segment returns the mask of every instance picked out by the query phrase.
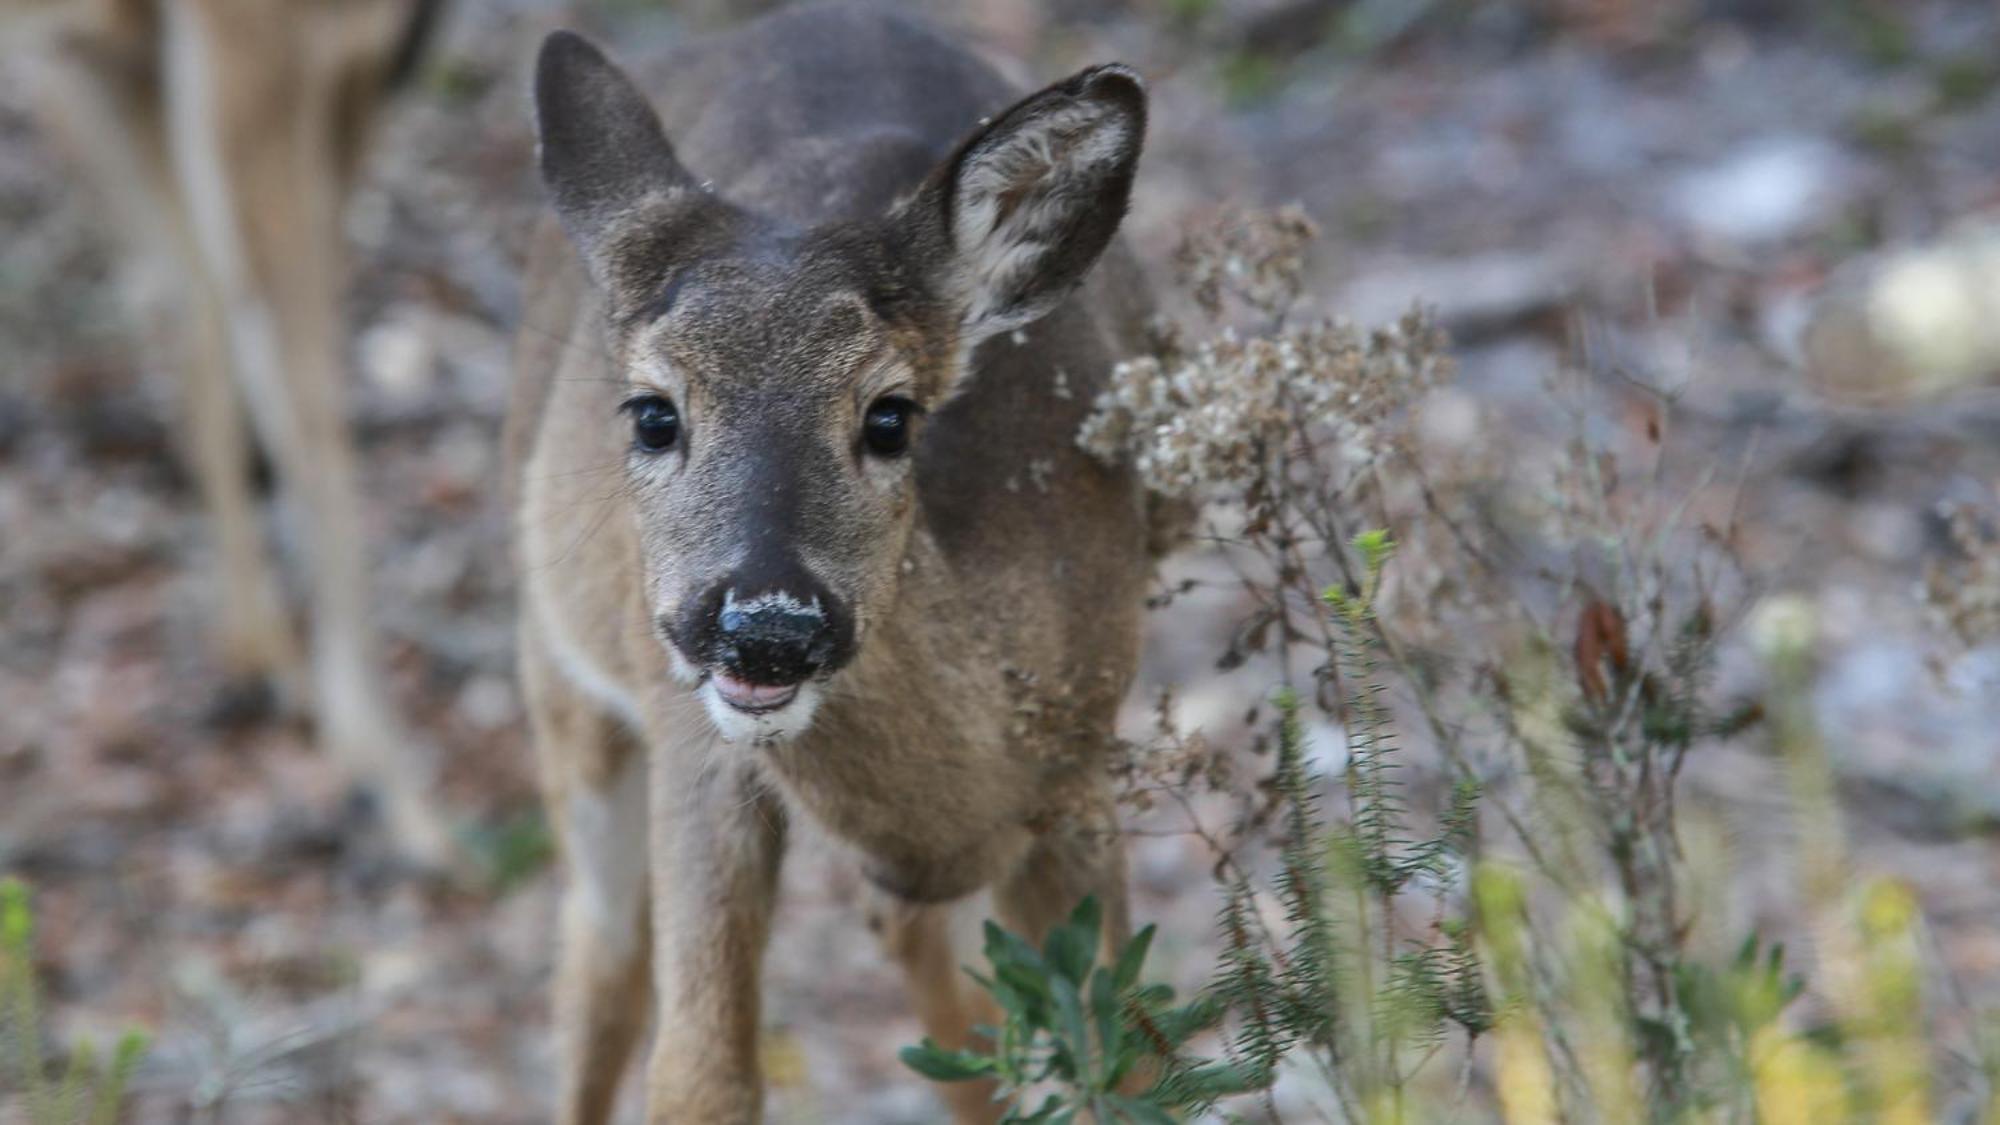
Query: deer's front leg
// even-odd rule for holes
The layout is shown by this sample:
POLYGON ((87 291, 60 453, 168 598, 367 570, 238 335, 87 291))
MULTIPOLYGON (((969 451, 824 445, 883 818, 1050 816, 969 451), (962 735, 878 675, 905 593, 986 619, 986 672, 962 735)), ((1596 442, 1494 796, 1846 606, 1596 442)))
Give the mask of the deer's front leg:
POLYGON ((760 1015, 759 976, 783 848, 784 812, 743 755, 747 747, 720 745, 709 752, 683 755, 681 760, 657 759, 652 775, 651 845, 657 1029, 648 1069, 648 1120, 679 1125, 737 1125, 759 1121, 763 1090, 757 1056, 760 1015))

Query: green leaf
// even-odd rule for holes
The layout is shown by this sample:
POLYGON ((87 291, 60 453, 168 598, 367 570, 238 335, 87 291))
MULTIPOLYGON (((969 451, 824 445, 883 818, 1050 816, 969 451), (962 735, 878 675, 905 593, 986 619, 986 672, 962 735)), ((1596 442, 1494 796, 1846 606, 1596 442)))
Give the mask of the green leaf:
POLYGON ((1089 990, 1089 1002, 1099 1044, 1102 1086, 1109 1087, 1116 1084, 1119 1058, 1123 1053, 1124 1027, 1121 1008, 1121 995, 1110 973, 1100 969, 1091 975, 1089 990))
POLYGON ((1373 529, 1357 535, 1353 542, 1355 549, 1360 553, 1369 572, 1374 573, 1378 572, 1393 552, 1395 545, 1387 531, 1382 529, 1373 529))
POLYGON ((92 1117, 92 1125, 115 1125, 132 1075, 150 1044, 149 1036, 139 1030, 129 1030, 121 1036, 115 1048, 111 1067, 98 1091, 92 1117))
POLYGON ((1100 930, 1102 914, 1101 905, 1095 896, 1085 896, 1072 911, 1067 924, 1075 928, 1086 931, 1094 938, 1100 930))
POLYGON ((1060 1026, 1055 1029, 1061 1038, 1060 1046, 1070 1058, 1070 1078, 1085 1080, 1090 1072, 1091 1051, 1083 1002, 1075 984, 1063 977, 1053 977, 1051 981, 1051 994, 1060 1026))
POLYGON ((964 1081, 989 1077, 998 1069, 997 1060, 971 1051, 949 1051, 939 1046, 927 1037, 920 1045, 902 1048, 898 1056, 905 1065, 932 1080, 944 1082, 964 1081))
POLYGON ((1152 1015, 1153 1029, 1171 1045, 1178 1047, 1196 1034, 1218 1024, 1227 1012, 1226 1004, 1214 995, 1203 995, 1180 1007, 1156 1011, 1152 1015))
POLYGON ((1078 906, 1066 923, 1051 930, 1045 942, 1044 957, 1050 969, 1080 987, 1084 983, 1095 960, 1101 917, 1099 907, 1094 897, 1086 897, 1078 906))
POLYGON ((1759 941, 1758 935, 1753 931, 1747 935, 1739 945, 1734 961, 1735 967, 1739 970, 1748 970, 1756 964, 1759 941))
POLYGON ((1023 970, 1035 976, 1045 975, 1048 968, 1041 954, 1026 941, 988 921, 987 926, 986 955, 997 972, 1009 970, 1023 970))
POLYGON ((966 969, 967 975, 983 990, 994 997, 1006 1013, 1019 1013, 1027 1002, 1014 988, 1004 982, 985 976, 974 970, 966 969))
POLYGON ((1137 983, 1156 930, 1155 925, 1148 925, 1131 938, 1121 952, 1114 970, 1115 987, 1121 993, 1130 991, 1137 983))
POLYGON ((1049 967, 1038 952, 1024 940, 988 921, 986 928, 986 954, 994 969, 995 981, 1006 986, 1013 994, 1006 1008, 1033 1026, 1046 1026, 1048 1018, 1047 1007, 1049 1000, 1049 967))
POLYGON ((32 914, 30 909, 28 889, 23 881, 10 877, 0 880, 0 952, 25 955, 30 946, 32 934, 32 914))

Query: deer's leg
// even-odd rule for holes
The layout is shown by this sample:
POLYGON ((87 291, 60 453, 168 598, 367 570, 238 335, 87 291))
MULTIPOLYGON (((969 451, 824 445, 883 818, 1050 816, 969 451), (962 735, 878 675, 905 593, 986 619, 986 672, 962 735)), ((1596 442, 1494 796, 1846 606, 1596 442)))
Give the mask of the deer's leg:
POLYGON ((519 662, 541 768, 544 797, 559 843, 565 874, 554 997, 555 1042, 558 1055, 557 1121, 569 1125, 595 1125, 611 1119, 623 1070, 649 1019, 651 995, 647 871, 647 767, 643 748, 625 724, 563 682, 530 628, 524 627, 519 662))
POLYGON ((231 379, 224 313, 211 288, 205 285, 188 297, 183 333, 190 456, 199 490, 211 518, 220 564, 217 570, 217 643, 225 666, 233 673, 267 678, 288 686, 299 669, 299 652, 259 527, 249 474, 250 447, 241 403, 231 379))
MULTIPOLYGON (((1101 792, 1058 807, 1078 807, 1087 810, 1053 827, 1037 839, 1019 867, 995 889, 995 907, 1004 926, 1039 946, 1050 928, 1064 921, 1085 896, 1095 897, 1101 908, 1099 965, 1112 965, 1131 935, 1124 845, 1116 823, 1115 807, 1109 795, 1101 792)), ((1154 1078, 1154 1070, 1142 1062, 1120 1085, 1128 1094, 1145 1089, 1154 1078)))
POLYGON ((654 968, 657 1006, 656 1031, 648 1068, 647 1119, 657 1125, 751 1125, 761 1118, 762 1084, 759 1054, 761 957, 766 944, 783 847, 784 808, 734 747, 679 748, 662 739, 655 749, 651 805, 654 968))
POLYGON ((431 781, 422 746, 402 722, 390 701, 369 586, 365 532, 356 460, 346 424, 345 399, 336 369, 328 362, 333 346, 317 347, 294 340, 285 370, 292 376, 289 398, 296 409, 291 421, 301 441, 292 458, 279 458, 288 491, 298 502, 311 586, 314 696, 319 740, 346 768, 359 788, 380 800, 391 835, 410 857, 426 864, 442 861, 450 850, 447 829, 430 799, 431 781))
POLYGON ((381 800, 390 832, 406 855, 423 863, 441 863, 450 851, 448 834, 428 799, 428 780, 411 739, 393 714, 378 666, 355 457, 348 433, 337 296, 343 279, 339 215, 344 191, 327 109, 334 93, 285 7, 207 2, 165 6, 163 67, 168 145, 199 249, 226 309, 230 349, 258 433, 299 513, 311 588, 314 695, 321 740, 359 787, 381 800))
MULTIPOLYGON (((953 944, 951 929, 953 907, 948 904, 917 904, 874 890, 867 910, 870 927, 878 934, 888 955, 898 964, 925 1034, 944 1048, 959 1049, 984 1040, 973 1030, 980 1025, 995 1026, 1000 1016, 989 998, 968 980, 953 944)), ((993 1100, 995 1084, 989 1081, 947 1083, 938 1088, 959 1125, 983 1125, 997 1120, 1002 1107, 993 1100)))
POLYGON ((215 527, 220 559, 216 603, 220 654, 232 672, 287 678, 296 670, 296 648, 259 530, 248 476, 249 454, 239 400, 231 384, 231 363, 223 308, 190 228, 190 214, 167 154, 155 41, 146 19, 117 19, 124 9, 108 7, 79 13, 79 22, 65 25, 40 52, 22 52, 41 113, 97 194, 147 282, 139 311, 148 333, 181 357, 189 440, 184 451, 215 527))
POLYGON ((1108 957, 1124 944, 1130 933, 1124 848, 1110 797, 1093 793, 1086 798, 1060 806, 1084 809, 1038 835, 1018 867, 995 888, 995 909, 1003 925, 1038 946, 1050 928, 1066 919, 1084 897, 1095 897, 1102 909, 1102 949, 1108 957))

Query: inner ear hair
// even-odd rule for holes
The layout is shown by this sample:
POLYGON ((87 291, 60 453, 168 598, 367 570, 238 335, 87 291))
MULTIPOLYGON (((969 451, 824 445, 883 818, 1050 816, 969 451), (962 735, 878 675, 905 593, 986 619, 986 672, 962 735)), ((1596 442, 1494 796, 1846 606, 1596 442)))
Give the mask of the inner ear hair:
POLYGON ((976 339, 1024 325, 1044 315, 1078 284, 1109 242, 1125 212, 1143 141, 1146 115, 1145 92, 1136 74, 1122 65, 1094 67, 1022 100, 969 139, 948 164, 942 187, 945 228, 953 245, 958 284, 965 301, 964 332, 976 339))

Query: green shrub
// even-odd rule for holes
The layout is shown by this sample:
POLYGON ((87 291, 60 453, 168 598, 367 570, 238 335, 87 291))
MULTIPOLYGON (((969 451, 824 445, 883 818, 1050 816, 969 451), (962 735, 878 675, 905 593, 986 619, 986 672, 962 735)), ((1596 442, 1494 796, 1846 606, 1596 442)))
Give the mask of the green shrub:
POLYGON ((992 1030, 992 1049, 945 1050, 929 1040, 901 1052, 905 1064, 939 1082, 995 1079, 1007 1108, 1002 1121, 1008 1125, 1064 1125, 1085 1113, 1095 1122, 1150 1124, 1171 1121, 1164 1108, 1186 1104, 1173 1085, 1178 1074, 1142 1093, 1126 1089, 1144 1079, 1143 1063, 1169 1059, 1192 1035, 1212 1025, 1220 1012, 1205 1000, 1175 1007, 1170 987, 1139 982, 1154 930, 1150 925, 1128 941, 1112 965, 1099 965, 1100 908, 1094 899, 1085 899, 1066 922, 1050 930, 1041 949, 990 922, 985 926, 987 973, 972 976, 1001 1006, 1002 1024, 992 1030))
POLYGON ((42 1037, 40 988, 33 964, 33 919, 29 891, 21 880, 0 878, 0 1106, 11 1096, 32 1125, 108 1125, 119 1120, 130 1078, 148 1047, 147 1035, 137 1030, 125 1032, 114 1047, 108 1065, 99 1062, 95 1045, 87 1040, 73 1045, 60 1077, 53 1077, 46 1062, 42 1037))
MULTIPOLYGON (((1535 452, 1425 449, 1414 432, 1426 398, 1452 370, 1443 336, 1421 311, 1372 332, 1297 310, 1312 223, 1292 210, 1266 217, 1231 213, 1192 235, 1179 260, 1189 294, 1219 331, 1163 323, 1156 353, 1121 364, 1078 440, 1097 456, 1131 465, 1156 493, 1205 506, 1199 540, 1226 560, 1248 610, 1220 664, 1270 655, 1282 682, 1257 776, 1245 779, 1200 737, 1179 735, 1163 699, 1158 743, 1136 746, 1124 768, 1142 808, 1172 801, 1215 854, 1221 953, 1204 987, 1185 1005, 1142 982, 1145 934, 1109 969, 1092 965, 1096 914, 1087 909, 1044 950, 989 928, 985 985, 1009 1015, 989 1051, 912 1050, 906 1058, 933 1078, 997 1078, 1015 1121, 1170 1120, 1197 1113, 1393 1123, 1502 1118, 1511 1122, 1930 1122, 1943 1113, 2000 1113, 2000 1020, 1970 1012, 1980 1043, 1943 1043, 1926 1020, 1921 914, 1906 888, 1855 873, 1809 702, 1814 685, 1810 607, 1756 591, 1732 552, 1738 528, 1700 522, 1666 484, 1672 396, 1646 399, 1630 476, 1582 407, 1568 413, 1575 436, 1535 452), (1775 750, 1797 835, 1794 914, 1813 951, 1803 972, 1765 935, 1735 931, 1713 903, 1728 871, 1690 845, 1702 829, 1677 802, 1686 762, 1723 742, 1756 737, 1775 750), (1713 673, 1723 645, 1748 639, 1764 662, 1760 697, 1722 699, 1713 673), (1310 708, 1344 736, 1346 758, 1337 778, 1314 776, 1301 728, 1310 708), (1237 813, 1226 830, 1205 824, 1194 799, 1206 787, 1237 813), (1443 775, 1435 808, 1419 803, 1416 766, 1443 775)), ((1983 632, 1986 603, 1937 595, 1968 583, 1933 579, 1931 594, 1965 635, 1983 632)), ((1959 521, 1977 568, 1988 542, 1959 521)))

